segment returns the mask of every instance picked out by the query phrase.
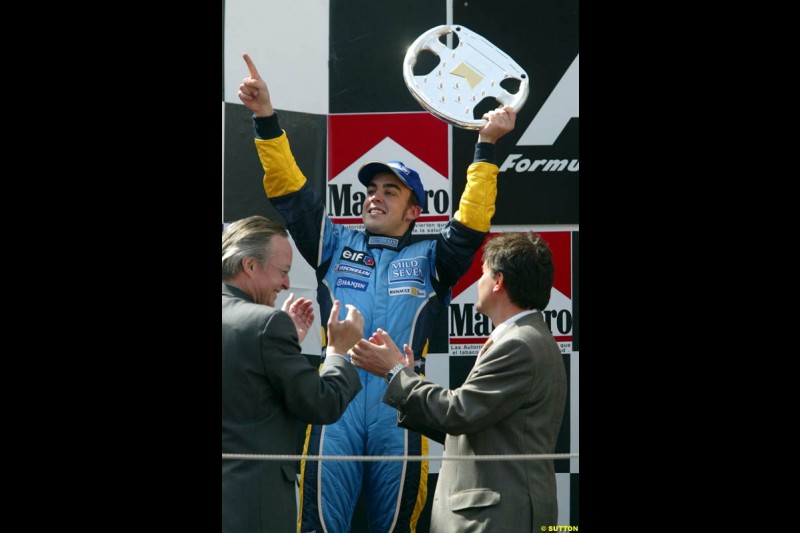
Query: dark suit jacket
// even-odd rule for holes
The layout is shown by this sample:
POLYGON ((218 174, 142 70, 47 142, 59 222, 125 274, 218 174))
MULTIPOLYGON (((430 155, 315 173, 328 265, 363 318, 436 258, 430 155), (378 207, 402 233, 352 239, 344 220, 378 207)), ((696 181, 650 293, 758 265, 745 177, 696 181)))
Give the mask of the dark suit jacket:
MULTIPOLYGON (((348 361, 341 357, 327 357, 320 373, 302 354, 295 326, 288 314, 274 308, 253 303, 246 293, 231 285, 222 283, 222 452, 227 453, 296 455, 296 427, 301 423, 329 424, 338 419, 361 387, 357 373, 348 361)), ((295 463, 290 461, 222 459, 222 533, 292 533, 296 531, 297 507, 295 496, 296 472, 295 463)))
MULTIPOLYGON (((392 380, 383 398, 384 402, 397 408, 401 425, 425 434, 446 433, 444 456, 459 455, 549 454, 554 452, 565 406, 567 386, 563 357, 540 313, 533 313, 520 318, 479 358, 462 386, 453 390, 423 380, 406 368, 392 380)), ((542 531, 541 526, 557 525, 557 501, 553 460, 477 461, 448 461, 444 460, 439 474, 432 507, 431 533, 481 531, 525 533, 542 531)))

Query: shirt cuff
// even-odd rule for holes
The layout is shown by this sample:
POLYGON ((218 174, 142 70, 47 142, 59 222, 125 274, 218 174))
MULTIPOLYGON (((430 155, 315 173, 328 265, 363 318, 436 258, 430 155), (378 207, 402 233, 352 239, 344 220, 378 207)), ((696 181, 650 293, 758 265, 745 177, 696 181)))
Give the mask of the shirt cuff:
POLYGON ((495 144, 486 142, 478 142, 475 147, 474 160, 473 162, 485 162, 489 163, 496 164, 495 157, 495 144))
POLYGON ((279 137, 283 133, 279 123, 277 112, 268 117, 259 117, 253 116, 253 122, 256 138, 263 140, 267 140, 279 137))

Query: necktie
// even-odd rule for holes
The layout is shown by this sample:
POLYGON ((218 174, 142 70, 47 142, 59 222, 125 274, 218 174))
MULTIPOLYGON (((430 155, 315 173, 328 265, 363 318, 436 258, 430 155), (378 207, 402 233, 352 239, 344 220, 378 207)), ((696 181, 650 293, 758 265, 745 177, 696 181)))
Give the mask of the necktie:
POLYGON ((480 350, 478 355, 478 359, 493 343, 493 340, 491 336, 489 338, 484 344, 480 350))

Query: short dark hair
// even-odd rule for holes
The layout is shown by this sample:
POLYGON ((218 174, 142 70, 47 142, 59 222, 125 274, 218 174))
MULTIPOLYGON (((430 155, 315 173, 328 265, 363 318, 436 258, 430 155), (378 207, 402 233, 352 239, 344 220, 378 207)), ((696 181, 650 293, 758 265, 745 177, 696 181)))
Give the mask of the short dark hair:
POLYGON ((523 309, 535 309, 542 311, 549 304, 554 276, 554 269, 551 251, 548 244, 538 233, 524 232, 509 232, 500 234, 486 241, 483 253, 483 260, 491 270, 493 274, 502 273, 504 277, 504 285, 511 301, 523 309))

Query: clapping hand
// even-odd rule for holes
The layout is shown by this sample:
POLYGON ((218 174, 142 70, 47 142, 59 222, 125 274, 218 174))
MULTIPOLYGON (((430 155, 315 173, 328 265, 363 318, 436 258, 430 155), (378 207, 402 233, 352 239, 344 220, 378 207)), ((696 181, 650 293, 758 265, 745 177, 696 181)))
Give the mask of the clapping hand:
POLYGON ((408 344, 404 344, 402 353, 386 330, 379 328, 368 340, 362 339, 351 349, 352 355, 351 360, 353 364, 377 376, 383 377, 395 364, 400 363, 409 368, 414 368, 414 356, 413 351, 408 344))
POLYGON ((284 302, 281 309, 291 317, 296 327, 298 335, 299 342, 302 343, 314 321, 314 315, 313 302, 306 298, 301 297, 294 301, 294 293, 290 293, 289 297, 284 302))

